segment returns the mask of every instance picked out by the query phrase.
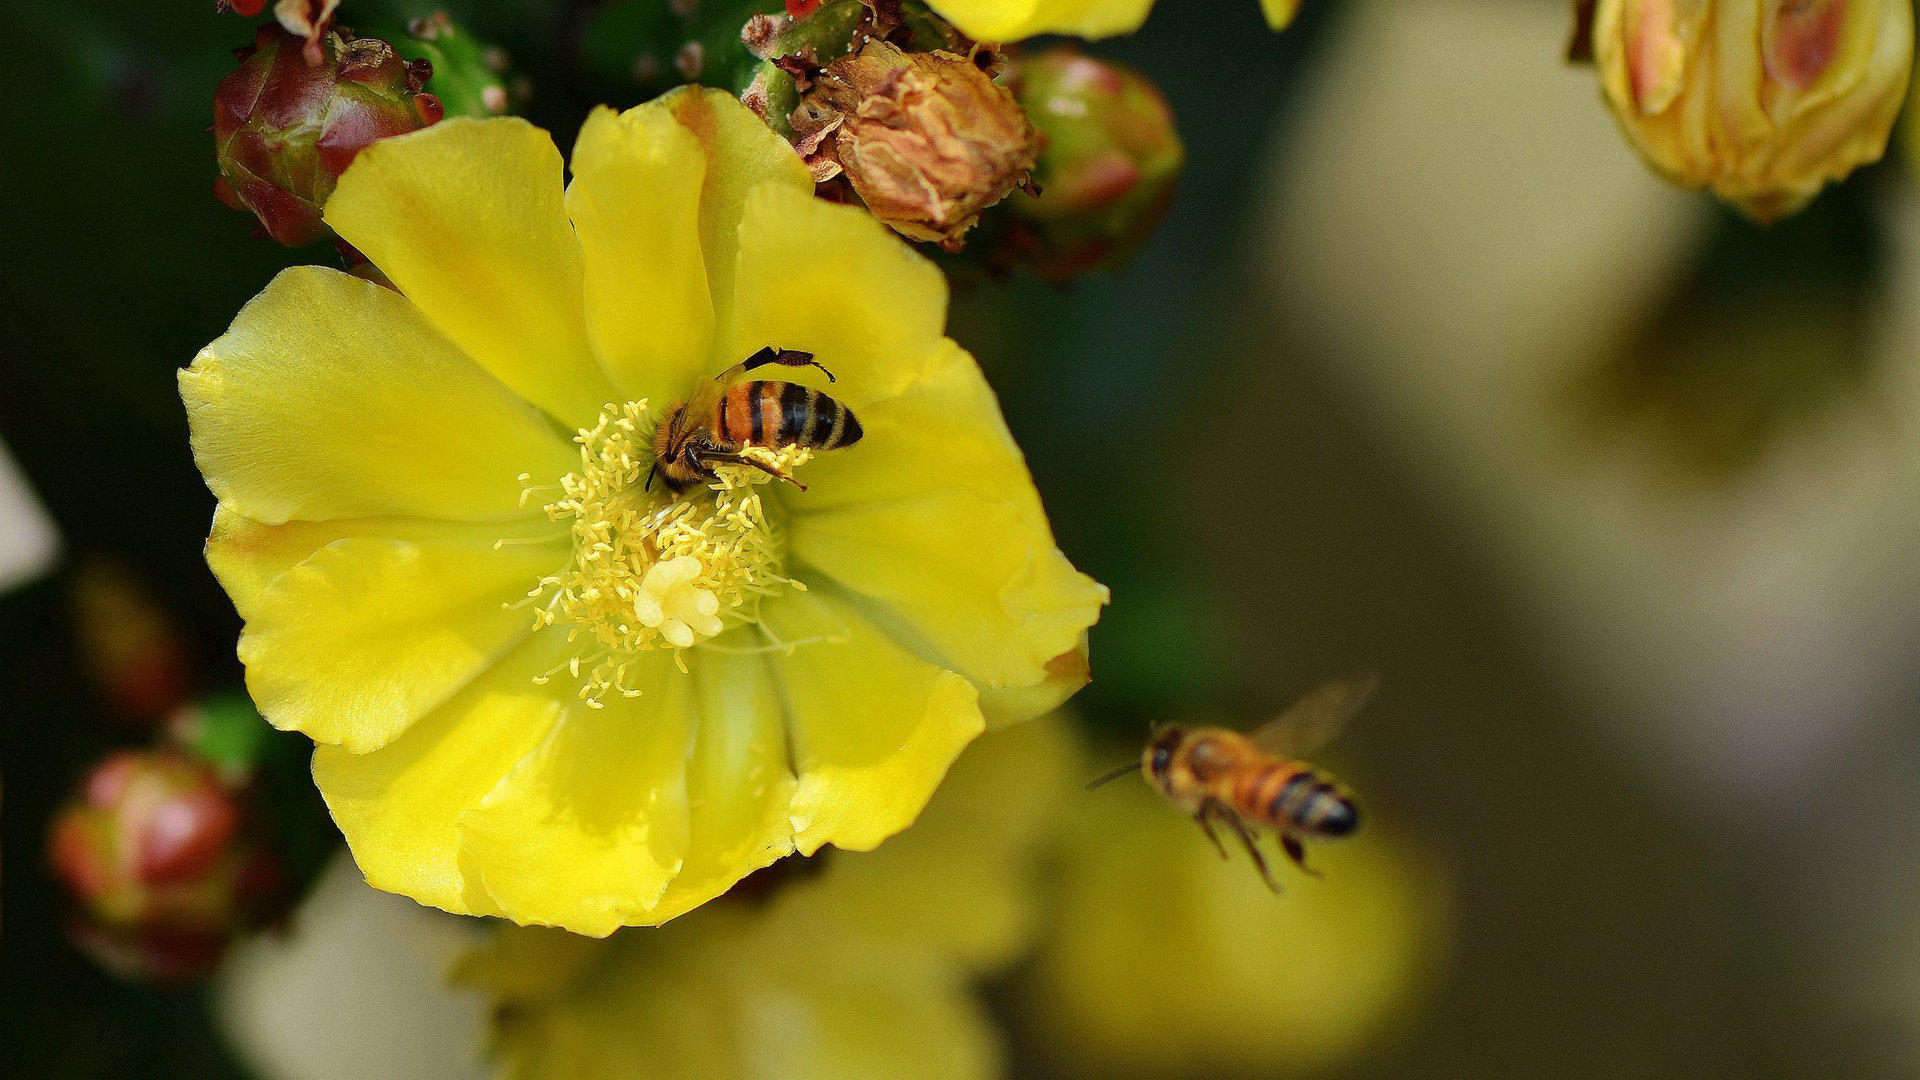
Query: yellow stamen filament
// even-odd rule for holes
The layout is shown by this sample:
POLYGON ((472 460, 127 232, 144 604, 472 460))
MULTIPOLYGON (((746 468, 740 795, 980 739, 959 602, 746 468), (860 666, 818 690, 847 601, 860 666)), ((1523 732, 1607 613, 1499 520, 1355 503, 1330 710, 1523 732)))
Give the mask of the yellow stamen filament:
MULTIPOLYGON (((582 466, 555 484, 532 486, 530 476, 520 478, 526 492, 558 492, 544 508, 551 521, 569 523, 574 557, 567 568, 540 581, 530 592, 536 629, 565 624, 569 642, 581 642, 582 652, 535 680, 543 683, 564 670, 581 681, 580 697, 597 708, 605 695, 640 696, 627 679, 640 652, 671 647, 682 670, 687 667, 680 653, 735 626, 757 621, 759 603, 784 589, 805 587, 784 575, 784 538, 777 522, 769 518, 760 489, 774 478, 749 466, 721 465, 713 481, 675 496, 657 478, 651 491, 644 489, 652 464, 651 431, 654 421, 644 400, 606 406, 594 426, 578 432, 582 466)), ((789 475, 811 456, 805 449, 748 447, 744 453, 789 475)))

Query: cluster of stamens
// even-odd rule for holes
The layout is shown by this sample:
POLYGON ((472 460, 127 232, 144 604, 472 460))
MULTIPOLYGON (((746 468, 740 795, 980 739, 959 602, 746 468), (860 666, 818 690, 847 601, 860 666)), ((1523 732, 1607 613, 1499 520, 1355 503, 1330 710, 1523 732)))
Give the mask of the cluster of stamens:
MULTIPOLYGON (((628 676, 641 653, 663 647, 673 648, 682 671, 687 665, 678 652, 756 618, 761 601, 787 587, 805 588, 782 573, 784 544, 779 525, 767 515, 760 489, 775 478, 751 466, 721 465, 712 481, 675 495, 657 478, 646 490, 654 459, 650 438, 654 422, 643 400, 606 406, 593 427, 578 432, 582 467, 558 481, 559 496, 543 506, 550 520, 570 526, 574 558, 564 570, 542 579, 530 592, 536 629, 564 625, 570 642, 583 642, 583 652, 535 681, 544 683, 564 669, 581 681, 580 697, 596 708, 606 695, 640 696, 628 676)), ((749 447, 743 452, 787 474, 810 456, 805 449, 749 447)), ((553 487, 526 486, 522 501, 553 487)))

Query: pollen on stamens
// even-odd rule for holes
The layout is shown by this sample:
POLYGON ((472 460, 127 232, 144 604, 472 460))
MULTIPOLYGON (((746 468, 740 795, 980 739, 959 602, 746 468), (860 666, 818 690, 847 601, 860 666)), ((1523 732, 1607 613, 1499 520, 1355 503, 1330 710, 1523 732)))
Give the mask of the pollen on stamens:
MULTIPOLYGON (((607 405, 593 426, 577 433, 581 467, 553 484, 533 485, 531 475, 520 478, 525 492, 558 492, 543 508, 551 520, 570 526, 574 557, 564 570, 540 580, 529 592, 535 628, 563 629, 580 651, 535 681, 544 683, 564 671, 580 682, 580 697, 596 708, 607 695, 639 696, 629 677, 639 654, 652 649, 674 648, 678 665, 687 670, 682 652, 739 625, 757 621, 760 602, 786 588, 805 588, 784 574, 784 538, 777 520, 770 518, 760 489, 775 479, 761 470, 739 465, 720 466, 713 481, 676 495, 659 483, 645 488, 653 462, 651 435, 654 422, 645 400, 607 405)), ((805 449, 748 447, 743 453, 788 475, 811 456, 805 449)))

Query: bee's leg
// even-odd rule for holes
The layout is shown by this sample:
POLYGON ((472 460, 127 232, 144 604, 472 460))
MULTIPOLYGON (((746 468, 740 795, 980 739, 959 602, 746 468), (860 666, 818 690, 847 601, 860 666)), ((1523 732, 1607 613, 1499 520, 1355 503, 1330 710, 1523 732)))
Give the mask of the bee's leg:
POLYGON ((703 466, 714 464, 733 464, 749 466, 778 479, 793 485, 803 491, 808 490, 807 486, 785 472, 743 454, 709 450, 700 454, 697 459, 703 466))
POLYGON ((825 373, 830 383, 836 380, 831 372, 816 361, 813 354, 797 350, 779 349, 769 346, 763 348, 741 363, 718 377, 723 381, 728 381, 767 365, 777 365, 793 367, 814 367, 825 373))
POLYGON ((1194 819, 1217 850, 1223 860, 1228 857, 1227 852, 1214 829, 1210 818, 1215 805, 1212 800, 1208 800, 1201 805, 1200 810, 1195 814, 1194 819))
POLYGON ((1272 874, 1267 862, 1257 845, 1256 837, 1239 816, 1227 808, 1221 807, 1221 815, 1239 838, 1262 877, 1272 892, 1277 895, 1283 892, 1279 884, 1272 874))
POLYGON ((1288 858, 1301 870, 1311 876, 1318 878, 1324 877, 1321 873, 1311 868, 1305 863, 1304 843, 1291 833, 1281 832, 1280 837, 1281 845, 1288 858))

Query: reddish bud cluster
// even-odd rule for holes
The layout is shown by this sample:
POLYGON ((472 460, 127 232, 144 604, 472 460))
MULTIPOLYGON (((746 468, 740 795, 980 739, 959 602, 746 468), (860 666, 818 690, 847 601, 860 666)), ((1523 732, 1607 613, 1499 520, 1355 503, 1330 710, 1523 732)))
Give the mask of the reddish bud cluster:
POLYGON ((176 981, 205 973, 237 932, 260 923, 280 890, 278 867, 254 835, 239 796, 212 769, 172 750, 119 752, 99 765, 84 782, 75 801, 57 818, 51 831, 50 856, 55 870, 79 907, 74 933, 77 942, 109 968, 130 976, 176 981))
POLYGON ((440 120, 444 112, 437 98, 421 91, 431 71, 424 62, 406 63, 387 43, 373 38, 346 39, 330 32, 320 42, 320 63, 308 64, 301 39, 274 25, 262 26, 252 47, 240 51, 241 68, 221 82, 215 94, 214 132, 220 175, 214 190, 229 205, 255 213, 267 235, 288 246, 303 245, 329 236, 321 214, 336 182, 361 150, 379 139, 424 128, 440 120))

